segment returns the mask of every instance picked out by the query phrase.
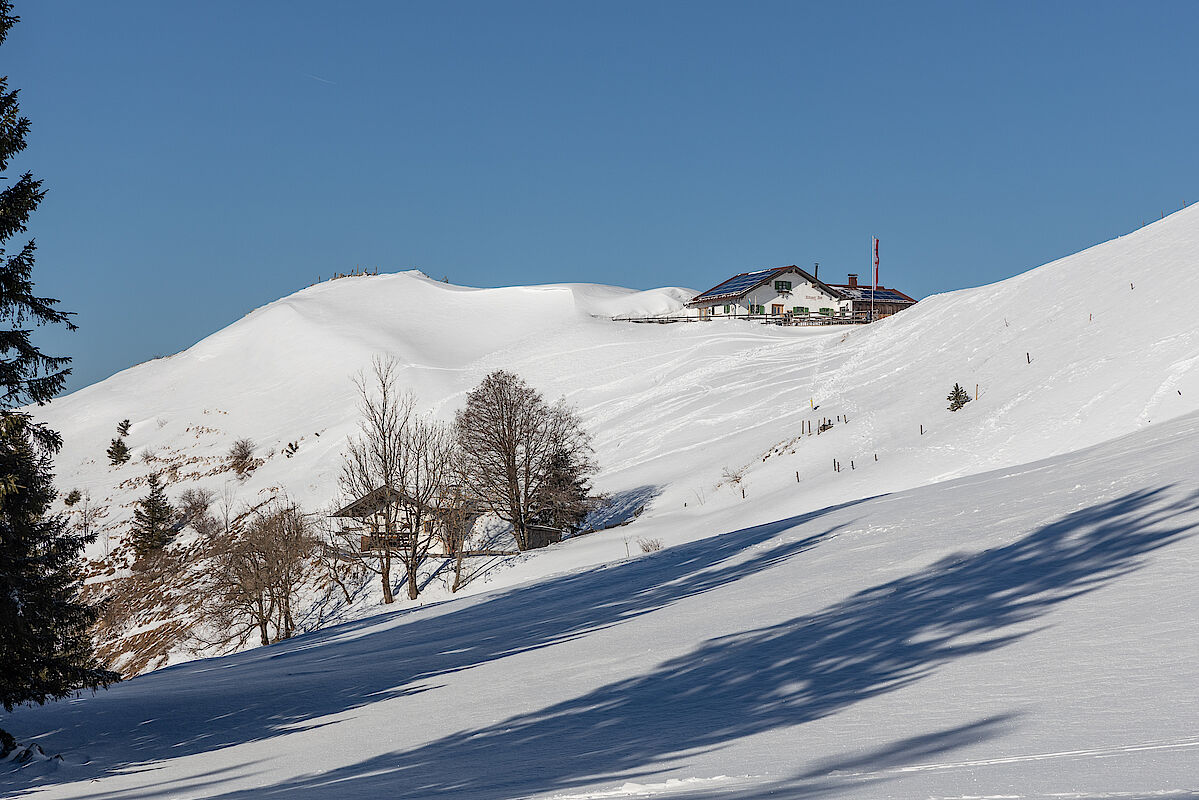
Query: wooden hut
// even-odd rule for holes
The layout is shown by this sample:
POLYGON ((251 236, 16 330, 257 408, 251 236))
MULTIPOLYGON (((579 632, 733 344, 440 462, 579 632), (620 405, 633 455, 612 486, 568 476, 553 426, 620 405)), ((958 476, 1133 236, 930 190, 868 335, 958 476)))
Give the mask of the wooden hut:
POLYGON ((469 498, 464 498, 459 487, 449 486, 428 502, 420 503, 402 491, 389 486, 381 486, 332 513, 331 517, 359 521, 361 551, 384 550, 397 550, 413 546, 413 538, 418 532, 413 530, 417 519, 421 520, 419 533, 425 537, 435 536, 444 545, 445 555, 450 555, 464 546, 467 535, 483 511, 481 504, 469 498))

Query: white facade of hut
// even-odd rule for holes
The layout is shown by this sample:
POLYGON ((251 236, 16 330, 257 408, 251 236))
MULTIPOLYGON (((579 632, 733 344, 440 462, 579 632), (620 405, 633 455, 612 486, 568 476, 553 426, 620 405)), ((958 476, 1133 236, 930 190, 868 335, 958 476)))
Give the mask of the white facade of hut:
POLYGON ((797 267, 792 266, 737 275, 700 294, 687 305, 702 317, 711 317, 756 315, 777 316, 838 315, 848 312, 849 302, 841 297, 839 293, 797 267))

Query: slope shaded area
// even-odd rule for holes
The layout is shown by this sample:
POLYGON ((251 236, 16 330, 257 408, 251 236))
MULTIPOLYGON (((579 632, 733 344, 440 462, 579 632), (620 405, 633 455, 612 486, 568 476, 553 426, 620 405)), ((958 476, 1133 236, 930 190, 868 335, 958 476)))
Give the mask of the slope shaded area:
POLYGON ((454 797, 767 796, 1053 796, 1192 791, 1199 738, 1192 687, 1199 674, 1194 635, 1199 602, 1190 567, 1198 556, 1197 415, 1073 455, 829 508, 680 545, 670 550, 462 600, 371 617, 267 648, 163 669, 93 697, 16 713, 11 726, 25 739, 44 731, 68 759, 54 769, 38 764, 6 777, 10 792, 50 797, 454 797))

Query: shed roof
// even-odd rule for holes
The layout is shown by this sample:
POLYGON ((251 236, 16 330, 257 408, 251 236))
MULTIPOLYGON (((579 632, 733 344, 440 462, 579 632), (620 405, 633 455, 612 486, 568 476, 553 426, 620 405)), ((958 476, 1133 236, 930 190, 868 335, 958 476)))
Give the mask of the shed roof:
MULTIPOLYGON (((383 509, 390 504, 413 506, 417 504, 405 492, 390 486, 384 485, 351 502, 344 507, 328 515, 333 518, 365 518, 383 509)), ((469 512, 478 512, 483 506, 476 498, 462 496, 461 488, 455 485, 446 487, 435 495, 428 504, 423 504, 426 510, 435 514, 456 509, 464 509, 469 512)))
POLYGON ((329 515, 334 518, 362 518, 374 513, 389 503, 400 501, 403 497, 402 493, 390 486, 384 484, 329 515))

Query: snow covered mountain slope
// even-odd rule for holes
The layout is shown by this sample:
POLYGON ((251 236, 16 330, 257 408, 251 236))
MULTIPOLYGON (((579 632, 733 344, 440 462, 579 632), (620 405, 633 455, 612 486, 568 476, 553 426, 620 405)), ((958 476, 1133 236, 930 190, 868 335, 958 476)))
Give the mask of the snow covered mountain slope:
MULTIPOLYGON (((894 318, 866 327, 782 328, 733 321, 664 325, 613 323, 608 316, 678 307, 688 290, 631 291, 587 284, 474 290, 433 281, 418 273, 348 278, 314 286, 259 309, 180 354, 143 364, 56 401, 43 414, 68 442, 57 462, 60 487, 85 489, 102 508, 105 532, 92 554, 121 540, 147 473, 173 465, 171 493, 198 485, 251 500, 282 488, 313 509, 333 499, 341 449, 357 418, 351 377, 377 354, 390 354, 403 364, 402 378, 429 408, 448 419, 467 392, 492 368, 516 371, 552 398, 564 395, 577 405, 592 430, 602 471, 595 483, 631 506, 656 497, 641 524, 681 513, 695 524, 669 525, 671 542, 854 499, 1069 452, 1199 409, 1199 325, 1194 324, 1192 298, 1199 295, 1199 209, 1189 208, 1144 229, 994 285, 931 297, 894 318), (225 452, 240 437, 252 437, 266 463, 242 484, 222 469, 225 452), (103 453, 123 418, 132 419, 133 462, 115 469, 103 453), (958 414, 947 413, 945 396, 956 381, 979 397, 958 414), (800 436, 825 417, 835 426, 821 436, 800 436), (293 459, 280 452, 291 441, 300 447, 293 459)), ((554 557, 566 568, 624 556, 624 539, 610 536, 579 543, 554 557)))
POLYGON ((495 798, 734 797, 1039 798, 1194 797, 1199 790, 1198 590, 1193 567, 1199 557, 1199 413, 1079 452, 870 499, 862 499, 704 538, 679 514, 673 523, 691 542, 658 552, 427 607, 384 613, 261 649, 161 669, 91 697, 16 712, 5 726, 64 758, 38 761, 0 777, 0 793, 37 798, 495 798))
POLYGON ((168 468, 171 496, 192 486, 226 489, 249 501, 283 488, 312 508, 332 499, 339 451, 356 418, 350 376, 379 352, 396 356, 423 404, 447 418, 482 375, 501 367, 575 403, 595 435, 601 487, 624 509, 649 506, 634 522, 511 560, 451 603, 434 580, 415 609, 395 609, 269 647, 157 671, 95 696, 15 713, 4 725, 66 759, 30 765, 4 778, 13 792, 72 797, 475 797, 764 796, 1017 797, 1192 796, 1197 787, 1196 656, 1199 390, 1199 332, 1189 308, 1198 288, 1199 209, 1190 208, 1132 234, 995 285, 935 297, 868 328, 787 329, 727 322, 635 326, 606 318, 627 309, 667 308, 683 290, 642 293, 585 285, 466 290, 409 274, 334 280, 273 303, 178 355, 141 365, 55 402, 43 415, 65 435, 59 485, 87 489, 104 510, 109 544, 119 541, 148 471, 168 468), (252 436, 266 462, 243 484, 221 468, 230 442, 252 436), (147 458, 112 468, 102 454, 122 418, 134 420, 128 443, 147 458), (980 398, 951 414, 944 398, 957 381, 980 398), (642 556, 636 539, 661 539, 666 550, 642 556), (806 432, 827 417, 834 427, 816 436, 806 432))

